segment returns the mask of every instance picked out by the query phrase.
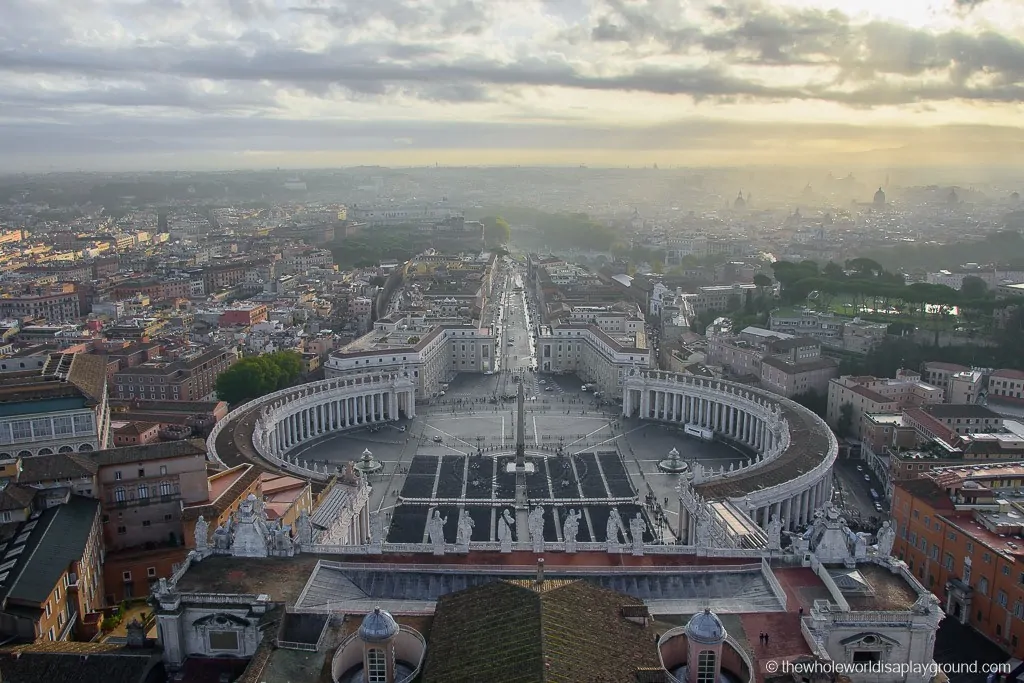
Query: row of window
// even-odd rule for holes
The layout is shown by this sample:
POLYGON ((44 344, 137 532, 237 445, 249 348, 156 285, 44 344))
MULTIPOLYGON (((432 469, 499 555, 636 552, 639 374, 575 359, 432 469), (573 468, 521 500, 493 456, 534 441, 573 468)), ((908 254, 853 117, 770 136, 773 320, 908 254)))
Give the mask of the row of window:
POLYGON ((17 420, 4 423, 0 423, 0 443, 9 443, 13 441, 34 440, 79 434, 94 434, 94 423, 92 414, 82 414, 84 415, 64 416, 26 420, 17 420))
MULTIPOLYGON (((33 455, 53 455, 54 451, 50 448, 45 447, 38 450, 35 454, 31 451, 27 450, 21 450, 17 452, 17 457, 23 458, 32 457, 33 455)), ((57 449, 57 453, 72 453, 76 451, 75 447, 68 445, 64 445, 57 449)), ((86 443, 78 446, 77 452, 89 452, 95 450, 91 444, 86 443)), ((9 452, 0 452, 0 459, 9 459, 15 457, 9 452)))

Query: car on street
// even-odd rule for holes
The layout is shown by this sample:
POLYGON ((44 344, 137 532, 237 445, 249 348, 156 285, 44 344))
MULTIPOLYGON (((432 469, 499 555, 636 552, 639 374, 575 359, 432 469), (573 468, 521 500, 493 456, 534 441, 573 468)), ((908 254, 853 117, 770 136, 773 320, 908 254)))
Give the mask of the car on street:
POLYGON ((441 443, 443 440, 441 436, 439 435, 433 437, 433 441, 436 443, 441 443))
POLYGON ((857 465, 856 468, 856 469, 858 472, 862 472, 863 471, 863 467, 861 465, 857 465))
POLYGON ((870 482, 871 480, 870 475, 866 474, 864 476, 864 480, 870 482))

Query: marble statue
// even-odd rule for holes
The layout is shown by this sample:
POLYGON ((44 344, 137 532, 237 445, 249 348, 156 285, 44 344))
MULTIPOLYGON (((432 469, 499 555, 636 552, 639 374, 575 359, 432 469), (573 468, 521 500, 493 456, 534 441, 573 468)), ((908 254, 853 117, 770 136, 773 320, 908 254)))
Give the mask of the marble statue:
POLYGON ((170 592, 170 586, 168 580, 165 578, 160 578, 158 582, 158 587, 157 591, 159 595, 164 595, 170 592))
POLYGON ((296 523, 297 531, 297 543, 301 545, 312 545, 312 524, 306 510, 302 510, 296 523))
POLYGON ((883 558, 887 558, 891 556, 893 545, 895 540, 896 534, 889 521, 884 521, 877 535, 878 555, 883 558))
POLYGON ((610 511, 608 521, 606 527, 606 543, 609 550, 617 549, 620 544, 620 534, 625 535, 623 524, 617 508, 613 507, 610 511))
POLYGON ((274 526, 272 531, 273 535, 272 542, 272 546, 275 551, 287 553, 291 551, 293 545, 290 532, 291 530, 290 526, 285 526, 278 522, 274 526))
POLYGON ((204 517, 203 516, 199 516, 196 522, 194 532, 196 550, 203 551, 207 549, 209 540, 209 526, 204 517))
POLYGON ((498 536, 501 548, 501 552, 511 552, 514 541, 513 534, 513 529, 515 522, 510 511, 505 509, 498 521, 498 536))
POLYGON ((435 509, 428 523, 428 532, 429 538, 434 550, 434 555, 443 555, 445 542, 444 535, 444 526, 447 522, 447 518, 442 518, 439 510, 435 509))
POLYGON ((563 524, 563 537, 565 545, 565 552, 570 553, 576 553, 577 538, 579 527, 579 522, 582 516, 580 512, 570 509, 563 524))
POLYGON ((643 535, 647 532, 648 528, 647 522, 643 518, 642 513, 637 512, 634 518, 630 519, 630 533, 633 549, 632 554, 638 556, 643 555, 643 535))
POLYGON ((781 535, 783 524, 779 521, 778 516, 773 514, 766 530, 768 538, 768 548, 771 550, 777 550, 781 549, 781 535))
POLYGON ((224 524, 220 524, 214 533, 214 548, 218 550, 228 550, 231 546, 231 534, 229 528, 224 524))
POLYGON ((544 516, 544 507, 538 506, 531 511, 529 517, 529 531, 534 553, 542 553, 544 549, 544 527, 545 523, 544 516))
POLYGON ((472 534, 475 524, 471 516, 465 508, 460 511, 457 523, 457 528, 456 545, 464 552, 468 552, 472 534))

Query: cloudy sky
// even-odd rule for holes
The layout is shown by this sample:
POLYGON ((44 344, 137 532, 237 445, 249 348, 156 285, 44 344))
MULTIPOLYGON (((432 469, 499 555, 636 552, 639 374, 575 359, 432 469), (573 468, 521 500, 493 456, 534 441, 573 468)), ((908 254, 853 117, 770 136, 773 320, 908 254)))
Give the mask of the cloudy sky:
POLYGON ((1024 150, 1024 0, 0 0, 0 169, 305 167, 356 164, 654 163, 675 164, 855 162, 928 165, 1015 162, 1024 150))

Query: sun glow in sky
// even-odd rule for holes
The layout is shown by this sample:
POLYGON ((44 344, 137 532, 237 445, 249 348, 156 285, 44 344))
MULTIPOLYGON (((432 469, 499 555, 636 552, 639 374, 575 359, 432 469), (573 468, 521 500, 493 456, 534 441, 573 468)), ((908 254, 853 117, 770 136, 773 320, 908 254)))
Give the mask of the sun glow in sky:
POLYGON ((1019 0, 372 0, 177 0, 173 3, 150 0, 4 0, 0 28, 0 170, 159 164, 173 167, 230 166, 273 157, 278 164, 402 162, 442 156, 466 163, 575 163, 585 149, 589 163, 657 152, 668 163, 766 163, 815 161, 844 155, 858 159, 938 163, 988 162, 1024 145, 1024 17, 1019 0))

